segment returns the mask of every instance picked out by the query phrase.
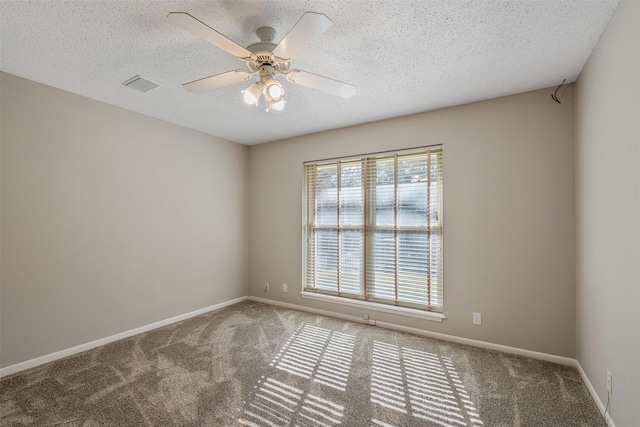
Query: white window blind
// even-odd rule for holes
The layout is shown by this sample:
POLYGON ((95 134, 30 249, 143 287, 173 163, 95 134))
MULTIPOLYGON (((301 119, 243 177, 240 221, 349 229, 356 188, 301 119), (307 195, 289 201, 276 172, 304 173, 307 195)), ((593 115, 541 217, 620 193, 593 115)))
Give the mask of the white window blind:
POLYGON ((442 215, 442 149, 438 146, 408 153, 375 154, 341 160, 305 163, 304 175, 303 238, 304 291, 440 312, 443 306, 442 215))

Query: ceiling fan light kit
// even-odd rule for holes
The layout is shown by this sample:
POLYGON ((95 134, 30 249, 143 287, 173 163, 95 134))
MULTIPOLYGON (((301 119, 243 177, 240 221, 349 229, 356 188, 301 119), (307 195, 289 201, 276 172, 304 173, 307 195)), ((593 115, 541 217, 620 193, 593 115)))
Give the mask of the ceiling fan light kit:
POLYGON ((347 99, 355 94, 355 86, 325 77, 299 70, 290 68, 291 58, 332 25, 332 21, 326 15, 312 12, 305 13, 302 17, 278 44, 273 43, 277 31, 270 27, 262 27, 255 30, 260 42, 250 45, 246 49, 187 13, 183 12, 170 12, 167 18, 173 23, 235 56, 246 64, 247 70, 239 69, 215 75, 183 84, 184 89, 195 94, 249 80, 255 75, 259 75, 259 81, 252 84, 241 92, 245 103, 257 106, 262 95, 268 112, 272 110, 279 111, 283 110, 286 103, 283 97, 285 92, 281 83, 275 78, 280 75, 286 76, 289 82, 320 90, 347 99))

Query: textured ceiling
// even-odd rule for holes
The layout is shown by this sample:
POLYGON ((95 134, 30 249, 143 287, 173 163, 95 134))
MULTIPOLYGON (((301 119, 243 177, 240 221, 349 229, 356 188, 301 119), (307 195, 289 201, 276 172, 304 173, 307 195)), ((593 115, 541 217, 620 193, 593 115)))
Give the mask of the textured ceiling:
POLYGON ((0 1, 0 70, 243 144, 255 144, 558 85, 564 79, 571 83, 577 78, 619 1, 483 1, 272 1, 46 1, 0 1), (166 18, 170 11, 186 11, 244 47, 258 41, 255 31, 260 26, 275 27, 277 43, 306 11, 325 13, 334 24, 292 60, 292 67, 357 85, 356 95, 346 100, 313 89, 297 86, 280 77, 288 104, 282 113, 266 113, 264 108, 244 105, 239 92, 248 86, 247 82, 197 95, 186 92, 180 84, 242 67, 242 62, 222 50, 171 24, 166 18), (137 74, 162 85, 145 94, 120 84, 137 74))

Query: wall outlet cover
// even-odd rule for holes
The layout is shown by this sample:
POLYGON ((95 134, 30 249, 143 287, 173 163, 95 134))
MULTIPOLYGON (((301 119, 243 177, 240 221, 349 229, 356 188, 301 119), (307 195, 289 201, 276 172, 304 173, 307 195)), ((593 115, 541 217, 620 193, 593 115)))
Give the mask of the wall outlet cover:
POLYGON ((476 325, 482 325, 482 320, 481 313, 473 313, 473 324, 476 325))

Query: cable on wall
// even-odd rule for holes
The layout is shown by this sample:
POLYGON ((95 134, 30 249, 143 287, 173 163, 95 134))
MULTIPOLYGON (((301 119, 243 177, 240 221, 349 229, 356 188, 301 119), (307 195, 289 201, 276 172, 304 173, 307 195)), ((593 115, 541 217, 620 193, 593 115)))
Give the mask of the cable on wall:
POLYGON ((609 425, 607 419, 607 412, 609 411, 610 399, 611 394, 608 391, 607 393, 607 404, 606 404, 603 416, 604 418, 604 427, 606 427, 609 425))
POLYGON ((551 94, 552 99, 558 103, 561 104, 561 103, 557 97, 557 93, 559 89, 563 86, 566 81, 566 79, 563 80, 563 81, 558 87, 555 91, 554 94, 551 94))

